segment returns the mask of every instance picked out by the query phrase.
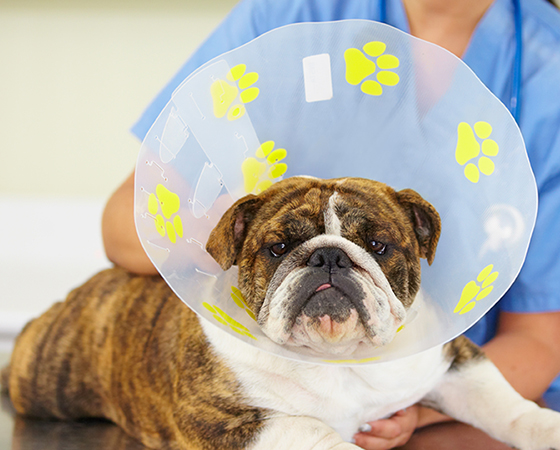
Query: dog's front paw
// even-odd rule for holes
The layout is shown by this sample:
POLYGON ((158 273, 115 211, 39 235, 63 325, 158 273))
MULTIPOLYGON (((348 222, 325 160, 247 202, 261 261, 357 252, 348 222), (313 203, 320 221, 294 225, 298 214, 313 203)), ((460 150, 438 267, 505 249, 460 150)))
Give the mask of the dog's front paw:
POLYGON ((511 431, 512 440, 511 444, 516 448, 523 450, 560 450, 560 413, 553 411, 549 409, 539 408, 526 413, 522 415, 511 424, 511 431))

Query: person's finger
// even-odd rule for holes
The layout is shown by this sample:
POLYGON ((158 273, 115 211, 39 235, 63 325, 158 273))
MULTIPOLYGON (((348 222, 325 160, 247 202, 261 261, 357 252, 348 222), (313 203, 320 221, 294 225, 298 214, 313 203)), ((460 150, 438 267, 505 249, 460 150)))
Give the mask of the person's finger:
POLYGON ((402 434, 397 437, 392 439, 388 439, 382 438, 365 433, 359 433, 354 436, 354 443, 365 450, 387 450, 401 446, 405 444, 409 440, 412 433, 408 434, 402 434))
POLYGON ((418 413, 419 409, 416 405, 412 407, 398 411, 391 417, 387 419, 383 419, 367 423, 361 426, 358 431, 361 432, 370 434, 374 436, 388 439, 392 439, 403 433, 408 433, 415 430, 418 420, 418 413))
POLYGON ((389 419, 383 419, 368 423, 361 426, 358 431, 375 437, 386 439, 393 439, 399 436, 403 431, 402 427, 400 422, 391 418, 389 419))
POLYGON ((353 441, 356 445, 366 450, 387 450, 391 448, 389 441, 387 439, 381 438, 364 433, 359 433, 354 436, 353 441))
POLYGON ((418 421, 419 409, 416 405, 404 410, 399 411, 389 418, 366 423, 359 428, 358 432, 354 437, 356 444, 367 450, 375 450, 388 449, 404 445, 409 440, 415 429, 418 421))

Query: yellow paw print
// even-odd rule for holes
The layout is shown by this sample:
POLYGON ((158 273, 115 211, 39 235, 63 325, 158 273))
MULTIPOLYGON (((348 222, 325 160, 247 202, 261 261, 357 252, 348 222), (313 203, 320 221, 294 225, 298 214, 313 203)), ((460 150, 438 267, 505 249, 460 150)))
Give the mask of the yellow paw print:
POLYGON ((221 118, 227 115, 228 120, 232 121, 240 118, 246 113, 244 104, 249 103, 257 98, 260 92, 258 88, 253 86, 257 81, 260 76, 255 72, 246 73, 246 64, 239 64, 230 69, 226 77, 233 85, 224 80, 217 80, 211 86, 211 95, 213 100, 214 114, 217 118, 221 118), (240 103, 236 103, 232 105, 238 98, 238 93, 240 103))
POLYGON ((246 313, 255 321, 257 320, 253 312, 251 311, 246 303, 244 298, 240 290, 234 286, 231 287, 232 292, 230 295, 238 307, 245 310, 246 313))
POLYGON ((226 313, 217 306, 204 302, 202 305, 209 311, 213 314, 214 319, 215 319, 220 323, 231 328, 235 332, 241 335, 250 337, 255 340, 257 340, 250 332, 250 330, 232 318, 226 313))
POLYGON ((456 160, 460 165, 464 165, 469 161, 478 157, 481 151, 485 156, 481 156, 478 160, 477 164, 469 163, 465 166, 464 173, 467 179, 474 183, 478 183, 481 173, 488 176, 494 172, 495 168, 494 162, 489 158, 497 155, 499 151, 499 147, 497 143, 489 137, 492 132, 492 128, 490 124, 484 121, 480 121, 474 124, 474 129, 468 124, 462 121, 458 126, 458 137, 456 150, 455 154, 456 160), (483 140, 481 146, 476 137, 483 140))
POLYGON ((170 191, 162 184, 158 184, 156 188, 156 194, 150 193, 148 201, 148 212, 154 216, 157 231, 163 238, 166 234, 172 243, 176 242, 178 236, 183 238, 183 225, 180 216, 175 214, 179 211, 180 205, 180 200, 178 195, 170 191), (159 214, 160 208, 162 214, 159 214), (171 219, 173 215, 175 216, 171 219))
POLYGON ((464 287, 459 301, 454 310, 454 313, 464 314, 472 310, 478 300, 480 300, 488 296, 493 289, 492 283, 498 278, 499 274, 497 271, 493 272, 493 266, 491 263, 481 271, 477 277, 476 281, 471 281, 464 287), (480 287, 476 282, 481 283, 480 287))
POLYGON ((280 162, 287 156, 287 152, 284 148, 273 150, 275 145, 274 141, 266 141, 256 150, 255 157, 250 157, 245 160, 242 165, 242 169, 244 180, 244 188, 247 193, 260 193, 267 189, 273 184, 273 180, 283 175, 287 170, 287 164, 280 162))
POLYGON ((400 63, 396 56, 384 53, 386 49, 386 44, 379 41, 372 41, 363 46, 364 53, 358 49, 352 48, 345 51, 344 56, 346 64, 346 81, 352 85, 357 85, 361 83, 361 91, 369 95, 376 96, 382 95, 383 90, 382 85, 389 86, 396 86, 400 80, 398 75, 390 70, 398 67, 400 63), (377 68, 382 69, 376 73, 376 81, 371 79, 365 80, 368 77, 376 72, 377 68), (377 58, 375 62, 368 58, 365 54, 373 58, 377 58))

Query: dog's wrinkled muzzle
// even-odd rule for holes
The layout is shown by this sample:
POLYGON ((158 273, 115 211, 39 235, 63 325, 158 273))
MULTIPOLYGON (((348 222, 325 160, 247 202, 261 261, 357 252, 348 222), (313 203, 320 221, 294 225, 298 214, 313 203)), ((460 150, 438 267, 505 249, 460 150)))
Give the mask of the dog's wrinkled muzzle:
POLYGON ((358 285, 349 279, 350 271, 355 265, 342 249, 331 247, 333 248, 320 248, 312 254, 307 263, 308 270, 306 274, 305 282, 300 294, 301 300, 305 302, 302 311, 310 317, 317 317, 321 315, 328 315, 338 322, 344 320, 348 315, 349 309, 354 306, 351 299, 359 296, 363 296, 363 292, 358 285))
POLYGON ((365 335, 363 324, 370 320, 361 300, 365 294, 360 285, 351 279, 350 272, 354 268, 354 263, 342 249, 336 247, 318 248, 311 256, 307 262, 308 271, 304 285, 308 288, 303 288, 295 305, 294 311, 296 316, 294 322, 295 327, 303 327, 327 342, 334 343, 343 341, 351 334, 365 335), (299 303, 303 302, 303 307, 299 310, 299 303), (356 302, 352 299, 361 299, 356 302))
POLYGON ((260 316, 259 321, 270 338, 279 344, 300 347, 306 347, 318 353, 334 355, 352 352, 360 346, 376 347, 388 343, 404 319, 404 309, 392 291, 379 266, 357 246, 339 238, 324 237, 319 241, 307 243, 307 252, 292 257, 299 260, 299 266, 294 269, 295 261, 286 261, 286 273, 281 266, 278 272, 282 278, 271 290, 268 303, 264 307, 265 315, 260 316))

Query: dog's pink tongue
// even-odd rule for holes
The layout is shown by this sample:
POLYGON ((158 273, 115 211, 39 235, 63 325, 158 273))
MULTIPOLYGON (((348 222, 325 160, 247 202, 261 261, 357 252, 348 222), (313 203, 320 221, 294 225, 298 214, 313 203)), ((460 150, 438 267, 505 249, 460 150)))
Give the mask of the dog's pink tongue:
POLYGON ((329 283, 326 283, 320 286, 316 289, 316 292, 321 292, 319 291, 325 290, 332 287, 333 286, 329 283))

